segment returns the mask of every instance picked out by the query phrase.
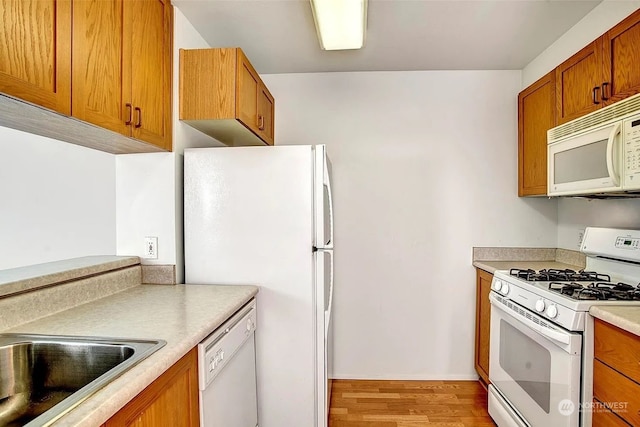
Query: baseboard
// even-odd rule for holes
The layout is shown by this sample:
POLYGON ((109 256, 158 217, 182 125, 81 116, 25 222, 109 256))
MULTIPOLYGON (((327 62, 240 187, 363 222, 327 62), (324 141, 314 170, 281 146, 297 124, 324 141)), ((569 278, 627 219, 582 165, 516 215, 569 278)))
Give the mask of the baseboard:
POLYGON ((398 375, 391 374, 377 375, 347 374, 334 374, 331 379, 343 380, 399 380, 406 381, 410 380, 429 381, 477 381, 479 378, 477 374, 456 374, 434 375, 422 375, 418 374, 414 375, 408 375, 404 374, 398 375))

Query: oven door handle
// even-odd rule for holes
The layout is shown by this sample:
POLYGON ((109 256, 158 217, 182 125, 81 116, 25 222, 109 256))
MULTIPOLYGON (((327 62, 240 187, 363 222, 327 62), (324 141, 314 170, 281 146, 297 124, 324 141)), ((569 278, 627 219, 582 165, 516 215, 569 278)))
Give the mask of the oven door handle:
POLYGON ((545 337, 549 339, 566 345, 570 345, 570 336, 559 331, 555 331, 544 327, 527 318, 521 316, 516 313, 506 310, 502 303, 491 293, 489 296, 490 301, 493 307, 512 317, 516 320, 545 337))

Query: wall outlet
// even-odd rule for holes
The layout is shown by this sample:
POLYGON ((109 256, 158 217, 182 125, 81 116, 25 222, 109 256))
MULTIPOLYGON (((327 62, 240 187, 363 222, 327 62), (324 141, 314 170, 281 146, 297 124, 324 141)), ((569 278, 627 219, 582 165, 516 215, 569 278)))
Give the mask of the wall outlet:
POLYGON ((144 258, 149 259, 158 259, 158 237, 145 237, 144 258))

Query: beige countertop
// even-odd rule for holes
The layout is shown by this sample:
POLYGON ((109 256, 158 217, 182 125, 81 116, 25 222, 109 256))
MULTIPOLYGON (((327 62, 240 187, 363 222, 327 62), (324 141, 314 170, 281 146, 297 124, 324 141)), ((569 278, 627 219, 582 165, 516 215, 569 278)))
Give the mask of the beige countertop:
POLYGON ((584 268, 585 264, 585 255, 576 251, 558 248, 530 248, 508 247, 474 247, 472 257, 473 266, 486 271, 492 274, 497 270, 508 270, 514 268, 538 270, 545 269, 565 269, 580 270, 584 268))
POLYGON ((579 270, 583 268, 579 266, 551 260, 547 261, 474 261, 473 266, 486 271, 492 274, 497 270, 508 270, 512 268, 529 269, 537 270, 544 269, 566 269, 579 270))
POLYGON ((4 296, 23 292, 32 291, 36 289, 46 287, 69 280, 77 280, 83 277, 90 277, 102 273, 141 264, 138 257, 103 255, 99 256, 89 256, 15 268, 0 271, 0 296, 4 296))
POLYGON ((590 314, 595 317, 636 335, 640 336, 640 305, 638 306, 592 306, 589 311, 590 314))
POLYGON ((259 289, 255 286, 193 285, 139 285, 103 298, 27 323, 2 331, 42 334, 51 334, 165 340, 166 345, 97 392, 52 425, 57 426, 94 426, 101 425, 190 350, 206 337, 255 295, 259 289))

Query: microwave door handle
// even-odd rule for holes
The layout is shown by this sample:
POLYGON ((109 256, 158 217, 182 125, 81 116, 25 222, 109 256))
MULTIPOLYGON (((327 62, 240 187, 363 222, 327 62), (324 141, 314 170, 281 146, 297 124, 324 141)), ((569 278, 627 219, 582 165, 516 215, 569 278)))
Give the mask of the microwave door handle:
POLYGON ((609 175, 612 179, 615 186, 620 186, 620 179, 615 169, 614 158, 614 154, 615 142, 616 136, 620 133, 621 123, 619 122, 615 124, 615 125, 609 137, 607 145, 606 158, 607 169, 609 175))

